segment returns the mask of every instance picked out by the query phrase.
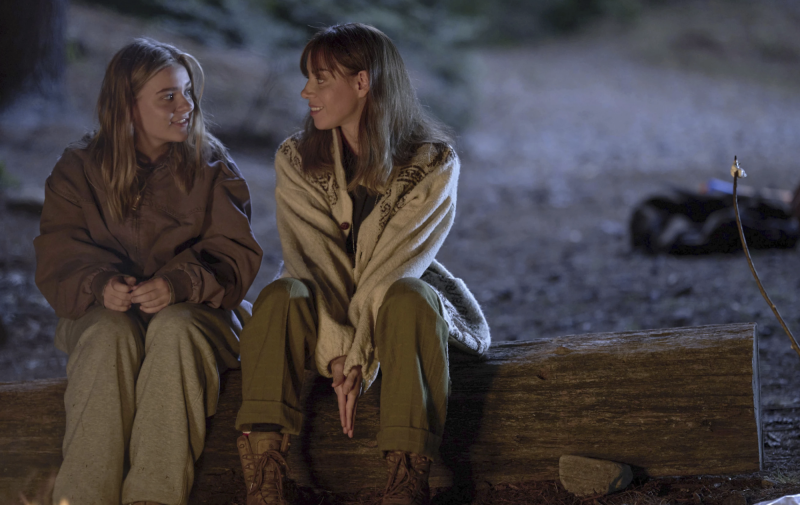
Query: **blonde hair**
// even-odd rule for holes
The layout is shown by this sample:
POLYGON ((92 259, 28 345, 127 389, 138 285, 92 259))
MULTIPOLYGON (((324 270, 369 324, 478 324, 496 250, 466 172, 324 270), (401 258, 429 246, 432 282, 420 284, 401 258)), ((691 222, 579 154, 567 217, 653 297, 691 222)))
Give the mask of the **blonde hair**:
MULTIPOLYGON (((361 184, 373 193, 382 191, 395 168, 409 163, 422 143, 451 144, 452 139, 446 127, 425 113, 417 97, 399 52, 389 37, 374 27, 358 23, 347 23, 326 28, 315 34, 305 47, 300 60, 301 71, 306 78, 324 68, 341 76, 355 75, 362 70, 368 73, 370 87, 359 124, 358 137, 359 153, 352 179, 348 184, 348 190, 352 191, 361 184)), ((303 171, 308 175, 328 170, 333 166, 332 137, 329 132, 317 130, 309 114, 298 145, 303 163, 303 171)))
POLYGON ((113 221, 122 222, 130 214, 138 194, 137 174, 138 170, 135 145, 135 135, 132 112, 137 94, 148 81, 161 70, 172 65, 180 65, 185 68, 191 81, 191 98, 194 103, 194 109, 190 117, 189 134, 186 142, 170 143, 166 163, 180 189, 186 193, 190 192, 197 174, 214 158, 228 160, 227 151, 220 141, 206 131, 206 125, 200 104, 203 90, 204 75, 201 67, 195 58, 171 45, 141 37, 119 50, 108 65, 98 99, 97 108, 99 127, 88 142, 88 150, 94 161, 99 165, 108 196, 108 209, 113 221))

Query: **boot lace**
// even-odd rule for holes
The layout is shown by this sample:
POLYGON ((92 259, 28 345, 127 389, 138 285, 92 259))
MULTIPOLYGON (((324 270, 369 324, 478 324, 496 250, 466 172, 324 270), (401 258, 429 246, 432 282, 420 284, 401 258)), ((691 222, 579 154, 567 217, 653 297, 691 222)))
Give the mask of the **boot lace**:
POLYGON ((283 484, 283 475, 282 468, 288 469, 288 464, 282 454, 276 450, 268 450, 261 454, 255 465, 255 474, 247 494, 257 495, 260 491, 266 503, 282 503, 284 493, 283 484), (271 476, 275 486, 270 486, 266 489, 261 489, 264 482, 264 473, 271 472, 271 476), (267 498, 275 498, 268 502, 267 498))
POLYGON ((403 453, 397 460, 391 470, 389 480, 381 499, 385 501, 389 501, 402 498, 413 499, 418 492, 422 484, 420 475, 416 472, 411 463, 408 453, 403 453))

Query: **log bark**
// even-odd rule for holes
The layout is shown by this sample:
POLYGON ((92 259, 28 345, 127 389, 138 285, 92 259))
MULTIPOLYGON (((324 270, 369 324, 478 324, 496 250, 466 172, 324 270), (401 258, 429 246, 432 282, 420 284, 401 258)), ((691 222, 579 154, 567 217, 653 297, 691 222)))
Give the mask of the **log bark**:
MULTIPOLYGON (((431 474, 431 486, 469 485, 482 480, 497 483, 558 479, 558 460, 563 453, 626 463, 650 476, 717 474, 753 472, 761 469, 762 451, 755 324, 749 323, 620 333, 593 334, 494 345, 485 359, 477 360, 452 351, 450 357, 452 389, 444 442, 431 474)), ((383 485, 386 471, 376 448, 380 383, 376 383, 360 400, 354 440, 342 436, 335 400, 328 381, 308 374, 304 388, 305 418, 302 435, 293 439, 289 460, 291 475, 299 484, 343 493, 383 485)), ((0 490, 18 489, 35 469, 43 473, 59 465, 65 381, 58 380, 0 385, 0 490)), ((196 466, 197 476, 191 503, 230 503, 231 497, 244 494, 233 425, 241 396, 241 373, 235 370, 225 375, 217 414, 208 421, 207 447, 196 466)))

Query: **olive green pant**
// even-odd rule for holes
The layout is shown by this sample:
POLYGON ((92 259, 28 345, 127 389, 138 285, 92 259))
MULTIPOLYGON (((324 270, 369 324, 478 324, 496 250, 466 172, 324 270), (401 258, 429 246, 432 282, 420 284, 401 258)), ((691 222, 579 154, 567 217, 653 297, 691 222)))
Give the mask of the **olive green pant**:
POLYGON ((65 498, 70 504, 93 505, 116 505, 142 501, 151 501, 168 505, 186 504, 194 476, 194 462, 203 450, 207 415, 215 413, 219 389, 219 373, 230 367, 237 367, 239 322, 230 312, 197 304, 181 303, 164 308, 147 323, 134 311, 116 312, 97 306, 76 320, 61 319, 56 330, 55 346, 69 354, 67 369, 68 382, 65 394, 66 428, 63 444, 64 459, 56 479, 53 495, 55 504, 65 498), (125 476, 126 456, 129 461, 129 470, 125 476))
MULTIPOLYGON (((448 365, 448 324, 443 318, 443 308, 436 292, 424 282, 417 279, 407 278, 395 282, 386 293, 377 317, 374 338, 380 359, 382 378, 378 448, 383 452, 397 450, 421 454, 433 458, 437 456, 445 423, 450 383, 448 365)), ((241 337, 241 360, 243 380, 243 402, 236 421, 236 429, 248 429, 254 423, 280 424, 283 432, 296 435, 300 433, 303 416, 299 400, 305 368, 314 369, 317 321, 312 294, 306 284, 296 279, 279 279, 262 290, 254 306, 253 316, 243 330, 241 337)))

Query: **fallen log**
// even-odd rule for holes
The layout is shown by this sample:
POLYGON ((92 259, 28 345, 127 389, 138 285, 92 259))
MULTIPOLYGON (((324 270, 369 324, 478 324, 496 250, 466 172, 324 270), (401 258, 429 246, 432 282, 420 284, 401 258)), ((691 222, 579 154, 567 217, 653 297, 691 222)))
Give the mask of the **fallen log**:
MULTIPOLYGON (((618 333, 591 334, 495 345, 482 361, 451 351, 452 393, 441 456, 432 469, 431 486, 448 486, 486 481, 496 483, 559 479, 559 456, 569 454, 626 463, 650 476, 715 474, 754 472, 761 468, 762 449, 755 325, 750 323, 618 333)), ((306 415, 302 436, 293 438, 289 461, 292 476, 300 485, 343 492, 382 485, 386 471, 377 450, 379 382, 360 399, 354 440, 341 434, 336 403, 328 381, 308 374, 304 390, 306 415)), ((30 489, 59 464, 64 419, 63 404, 64 380, 0 384, 0 497, 30 489)), ((231 497, 244 494, 233 425, 241 396, 241 373, 233 370, 225 375, 217 414, 209 419, 206 450, 197 464, 192 503, 230 503, 231 497)))

